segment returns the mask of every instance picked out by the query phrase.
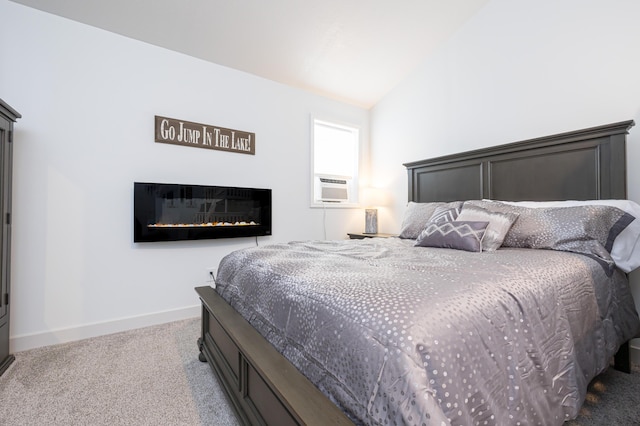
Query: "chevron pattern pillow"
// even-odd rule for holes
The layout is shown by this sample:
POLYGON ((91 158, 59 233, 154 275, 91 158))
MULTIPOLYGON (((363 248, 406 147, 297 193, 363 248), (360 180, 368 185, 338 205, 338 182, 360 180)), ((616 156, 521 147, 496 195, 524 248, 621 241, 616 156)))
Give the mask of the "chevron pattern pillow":
POLYGON ((489 222, 485 221, 453 221, 439 223, 433 222, 429 222, 417 238, 415 246, 446 248, 476 252, 482 252, 482 240, 489 222))
POLYGON ((429 222, 434 222, 438 223, 455 221, 460 213, 463 203, 461 202, 452 202, 445 205, 437 207, 429 219, 429 222))

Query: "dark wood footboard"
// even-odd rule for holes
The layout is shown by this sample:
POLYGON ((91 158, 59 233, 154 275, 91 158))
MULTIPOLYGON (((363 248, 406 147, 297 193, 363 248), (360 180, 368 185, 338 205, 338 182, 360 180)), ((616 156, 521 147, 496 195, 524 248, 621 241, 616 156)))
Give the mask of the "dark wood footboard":
POLYGON ((220 380, 233 405, 242 423, 249 425, 352 425, 354 424, 323 394, 287 360, 279 353, 243 318, 220 297, 211 286, 195 288, 202 302, 202 328, 201 337, 198 342, 202 357, 207 361, 220 380))

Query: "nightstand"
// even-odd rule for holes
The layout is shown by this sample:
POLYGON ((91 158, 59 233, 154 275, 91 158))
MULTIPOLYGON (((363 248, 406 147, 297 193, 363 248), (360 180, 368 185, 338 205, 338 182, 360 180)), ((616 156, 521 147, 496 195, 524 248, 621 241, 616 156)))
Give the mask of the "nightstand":
POLYGON ((348 233, 349 239, 355 239, 376 238, 385 238, 394 237, 398 236, 396 234, 378 233, 348 233))

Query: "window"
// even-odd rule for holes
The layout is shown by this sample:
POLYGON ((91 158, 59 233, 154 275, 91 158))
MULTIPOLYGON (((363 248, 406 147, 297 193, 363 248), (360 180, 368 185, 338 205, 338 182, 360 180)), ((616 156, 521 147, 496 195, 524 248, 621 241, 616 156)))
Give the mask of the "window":
POLYGON ((312 206, 346 206, 356 204, 358 197, 357 191, 358 185, 358 169, 360 141, 360 133, 359 128, 338 123, 312 118, 312 147, 311 151, 312 159, 312 175, 311 202, 312 206))

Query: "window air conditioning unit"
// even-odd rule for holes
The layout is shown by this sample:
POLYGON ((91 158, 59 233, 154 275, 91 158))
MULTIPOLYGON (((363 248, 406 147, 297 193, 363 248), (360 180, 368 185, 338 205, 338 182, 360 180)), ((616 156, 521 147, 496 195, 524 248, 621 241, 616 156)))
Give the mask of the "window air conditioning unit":
POLYGON ((349 194, 350 178, 340 176, 322 175, 315 175, 316 185, 316 194, 318 197, 317 201, 328 202, 349 202, 349 194))

